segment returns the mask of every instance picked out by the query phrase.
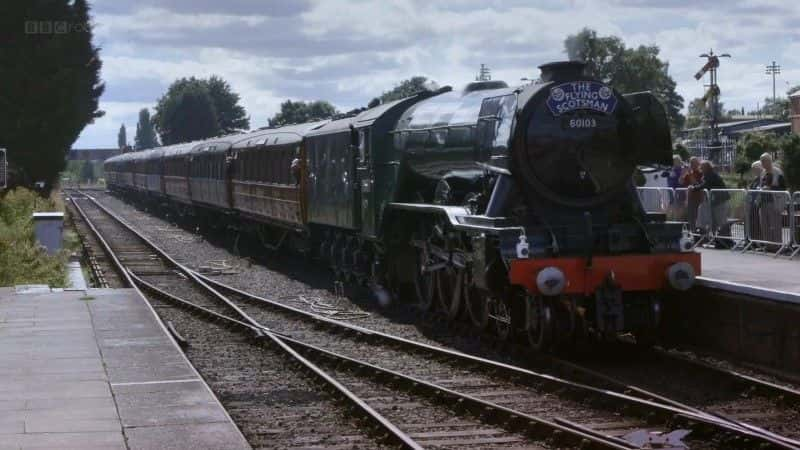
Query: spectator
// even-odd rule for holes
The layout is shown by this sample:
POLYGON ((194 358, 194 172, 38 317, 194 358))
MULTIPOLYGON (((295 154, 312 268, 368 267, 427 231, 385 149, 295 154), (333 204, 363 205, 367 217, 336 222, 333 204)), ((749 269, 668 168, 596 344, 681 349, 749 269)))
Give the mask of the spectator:
MULTIPOLYGON (((694 233, 696 232, 698 208, 703 201, 704 197, 702 190, 697 190, 689 189, 687 197, 687 204, 688 208, 687 217, 690 232, 694 233)), ((700 159, 694 155, 689 161, 689 168, 680 176, 680 186, 689 188, 702 182, 702 173, 700 170, 700 159)))
POLYGON ((761 160, 752 163, 751 168, 751 175, 752 179, 748 186, 748 189, 760 189, 761 177, 763 172, 761 160))
MULTIPOLYGON (((730 226, 728 222, 730 193, 724 191, 715 193, 711 197, 712 233, 726 236, 730 236, 730 226)), ((728 189, 721 177, 716 171, 711 161, 705 160, 700 165, 702 173, 702 178, 701 182, 690 187, 691 191, 713 190, 728 189)), ((718 240, 714 243, 717 248, 730 248, 723 242, 718 240)))
POLYGON ((786 186, 785 179, 781 170, 777 167, 775 165, 770 154, 768 153, 763 153, 760 158, 760 162, 763 170, 762 173, 760 186, 762 190, 777 190, 781 191, 786 190, 786 186))
POLYGON ((763 171, 761 160, 752 163, 751 168, 751 173, 752 179, 748 186, 747 197, 747 201, 749 208, 749 214, 751 219, 749 222, 750 230, 749 232, 751 236, 757 236, 760 240, 761 234, 761 210, 760 193, 759 193, 763 171))
POLYGON ((680 155, 675 154, 673 157, 673 164, 671 168, 667 173, 667 181, 668 187, 675 189, 676 188, 682 187, 681 184, 680 179, 685 169, 684 163, 680 155))
MULTIPOLYGON (((776 243, 783 243, 783 225, 784 219, 783 215, 786 204, 784 196, 763 192, 757 194, 755 211, 757 215, 761 235, 753 235, 755 239, 776 243)), ((762 174, 759 181, 759 191, 786 191, 786 184, 782 171, 777 167, 769 153, 763 153, 759 159, 762 166, 762 174)))

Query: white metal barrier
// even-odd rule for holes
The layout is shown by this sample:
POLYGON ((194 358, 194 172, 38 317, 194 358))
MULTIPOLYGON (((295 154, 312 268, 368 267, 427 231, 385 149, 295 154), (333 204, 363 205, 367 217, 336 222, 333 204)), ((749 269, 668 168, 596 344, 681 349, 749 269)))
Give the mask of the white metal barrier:
POLYGON ((657 188, 641 187, 636 190, 643 207, 647 212, 655 212, 666 213, 667 219, 683 223, 699 245, 708 241, 731 241, 734 249, 773 252, 776 256, 785 253, 790 253, 792 258, 800 253, 800 192, 796 192, 792 195, 787 191, 770 191, 735 189, 721 189, 698 191, 693 191, 686 188, 657 188))
POLYGON ((769 252, 774 252, 776 256, 791 248, 793 243, 794 227, 792 195, 787 191, 750 190, 748 194, 748 229, 747 233, 748 243, 744 250, 759 248, 769 252))
POLYGON ((675 193, 673 189, 662 187, 641 187, 637 189, 638 196, 645 211, 649 213, 661 213, 668 214, 674 203, 675 199, 675 193))
POLYGON ((686 188, 676 188, 673 195, 674 201, 667 216, 669 221, 683 222, 688 231, 695 239, 695 245, 699 245, 706 241, 710 238, 710 234, 712 227, 712 217, 708 191, 704 190, 693 190, 686 188))
POLYGON ((746 224, 748 215, 747 208, 748 191, 744 189, 715 189, 709 191, 709 197, 712 220, 711 235, 715 241, 731 241, 734 249, 744 248, 747 244, 746 224))

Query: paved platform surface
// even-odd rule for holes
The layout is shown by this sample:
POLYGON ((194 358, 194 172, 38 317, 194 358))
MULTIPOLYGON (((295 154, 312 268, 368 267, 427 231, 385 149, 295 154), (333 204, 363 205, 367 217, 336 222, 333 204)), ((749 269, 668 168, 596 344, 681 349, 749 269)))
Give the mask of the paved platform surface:
POLYGON ((12 288, 0 288, 0 449, 248 449, 248 445, 225 411, 141 298, 131 289, 98 289, 52 293, 18 293, 12 288))
POLYGON ((783 291, 800 295, 800 258, 789 260, 785 258, 775 258, 770 255, 747 253, 735 251, 716 249, 701 249, 702 257, 702 276, 709 278, 774 290, 783 291))

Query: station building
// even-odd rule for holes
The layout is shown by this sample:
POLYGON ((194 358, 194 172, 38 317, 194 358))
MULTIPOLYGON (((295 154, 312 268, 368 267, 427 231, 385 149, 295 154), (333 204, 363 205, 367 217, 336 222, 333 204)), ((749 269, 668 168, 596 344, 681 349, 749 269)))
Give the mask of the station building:
POLYGON ((792 132, 796 134, 800 134, 800 90, 794 94, 790 96, 790 118, 791 122, 792 132))

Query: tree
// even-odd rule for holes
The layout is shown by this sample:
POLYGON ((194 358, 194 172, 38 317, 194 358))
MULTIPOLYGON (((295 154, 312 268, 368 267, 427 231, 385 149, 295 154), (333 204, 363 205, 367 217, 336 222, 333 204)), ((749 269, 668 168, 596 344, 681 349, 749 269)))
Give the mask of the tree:
MULTIPOLYGON (((186 91, 197 92, 203 90, 210 100, 213 108, 216 124, 208 129, 206 133, 199 133, 203 137, 209 137, 221 134, 227 134, 242 130, 249 129, 249 119, 244 108, 238 104, 240 99, 239 95, 233 92, 229 84, 218 76, 212 76, 208 79, 199 79, 194 77, 178 79, 170 85, 166 94, 159 99, 153 119, 155 126, 165 145, 176 142, 164 140, 163 130, 171 127, 169 121, 182 120, 175 116, 165 117, 162 113, 166 105, 186 91)), ((208 115, 208 112, 202 112, 203 115, 208 115)), ((196 132, 191 135, 199 135, 196 132)))
POLYGON ((136 134, 134 140, 134 144, 135 150, 140 150, 158 147, 158 142, 148 108, 144 108, 139 111, 139 116, 136 128, 136 134))
POLYGON ((127 145, 127 141, 125 125, 123 124, 122 124, 118 133, 118 148, 123 149, 128 146, 127 145))
POLYGON ((580 60, 587 63, 586 73, 610 85, 623 93, 651 90, 665 106, 673 130, 682 129, 685 119, 681 112, 685 100, 675 91, 676 84, 668 72, 669 64, 658 57, 660 50, 656 45, 626 48, 622 40, 614 36, 599 37, 595 30, 585 28, 576 34, 568 36, 564 42, 565 50, 570 60, 580 60))
POLYGON ((213 101, 217 115, 218 124, 221 132, 227 134, 243 130, 247 130, 250 126, 249 119, 243 106, 239 105, 240 96, 233 92, 228 82, 213 74, 206 82, 209 93, 213 101))
POLYGON ((100 77, 101 62, 98 48, 92 44, 92 29, 86 0, 25 0, 0 3, 0 80, 0 147, 8 148, 8 157, 16 176, 12 183, 31 186, 35 181, 44 181, 46 190, 50 190, 66 163, 66 154, 85 126, 104 114, 98 108, 98 99, 105 89, 100 77))
MULTIPOLYGON (((710 105, 701 98, 695 98, 688 104, 688 114, 685 123, 686 128, 695 128, 707 123, 711 120, 711 110, 710 105)), ((725 120, 728 116, 723 113, 724 109, 724 102, 718 102, 717 108, 717 116, 720 121, 725 120)))
POLYGON ((737 155, 751 162, 757 161, 763 153, 769 153, 775 156, 780 148, 778 139, 774 134, 766 133, 747 133, 737 142, 736 151, 737 155))
POLYGON ((163 144, 168 145, 212 137, 220 134, 220 130, 216 110, 206 83, 200 80, 191 78, 178 80, 171 85, 166 94, 159 99, 153 121, 163 144))
POLYGON ((295 102, 287 100, 281 104, 281 110, 273 116, 269 121, 269 126, 279 126, 296 123, 300 123, 331 118, 338 113, 337 109, 327 101, 319 100, 307 103, 302 101, 295 102))
POLYGON ((775 119, 784 121, 788 121, 789 117, 789 99, 785 97, 778 97, 774 100, 771 96, 764 99, 764 104, 762 108, 762 114, 771 116, 775 119))
POLYGON ((793 134, 782 137, 780 144, 783 155, 783 166, 786 182, 790 189, 795 190, 800 190, 800 135, 793 134))
POLYGON ((682 160, 687 161, 690 157, 691 156, 686 146, 680 143, 679 143, 674 146, 674 153, 680 156, 682 160))
POLYGON ((414 76, 401 82, 391 90, 383 92, 380 97, 378 97, 381 103, 385 103, 404 98, 414 95, 418 92, 428 90, 426 86, 428 79, 423 76, 414 76))

